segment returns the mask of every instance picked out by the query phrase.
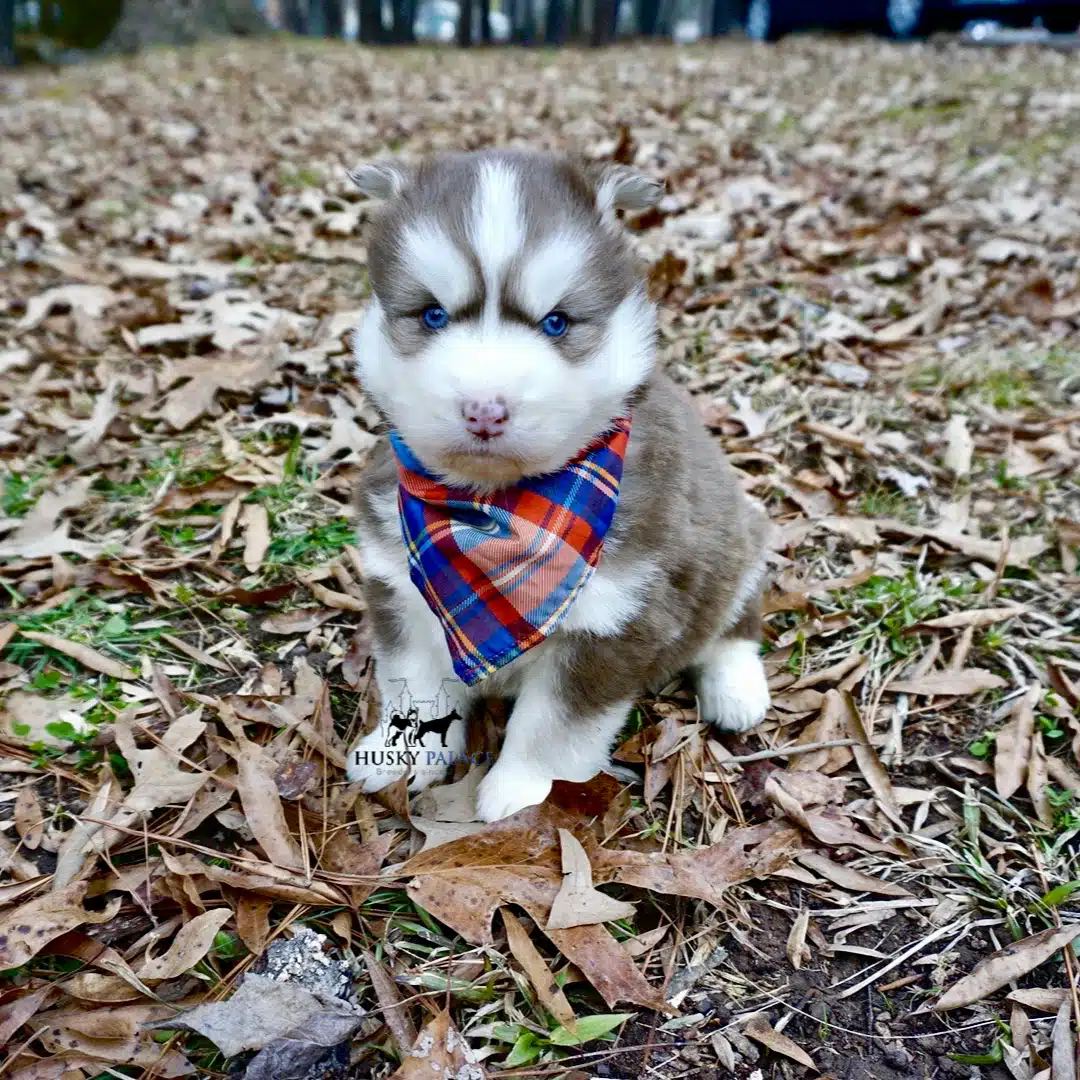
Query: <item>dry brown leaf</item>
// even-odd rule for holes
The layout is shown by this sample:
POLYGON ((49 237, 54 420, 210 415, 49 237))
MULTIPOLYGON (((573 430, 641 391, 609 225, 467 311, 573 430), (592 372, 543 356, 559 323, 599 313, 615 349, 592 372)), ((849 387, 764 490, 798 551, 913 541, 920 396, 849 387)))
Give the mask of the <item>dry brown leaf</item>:
POLYGON ((84 813, 67 833, 58 850, 53 880, 53 891, 65 888, 81 874, 92 850, 96 852, 105 847, 104 842, 95 843, 95 839, 101 836, 105 827, 99 822, 112 818, 117 787, 111 773, 106 773, 101 785, 89 803, 84 813))
POLYGON ((908 897, 913 896, 909 891, 899 886, 862 873, 846 865, 838 864, 819 854, 810 852, 800 852, 795 856, 799 863, 837 885, 854 892, 866 892, 895 897, 908 897))
POLYGON ((278 765, 261 746, 248 740, 244 734, 242 725, 228 706, 222 705, 219 712, 236 741, 235 747, 222 742, 221 747, 235 759, 237 767, 237 789, 249 827, 270 861, 284 868, 300 869, 305 865, 299 845, 291 835, 274 778, 278 765))
POLYGON ((420 1031, 413 1047, 390 1080, 484 1080, 488 1074, 477 1061, 464 1038, 457 1032, 447 1012, 442 1011, 420 1031))
POLYGON ((882 764, 876 751, 871 744, 857 707, 850 693, 832 690, 828 693, 840 695, 845 718, 846 735, 857 743, 852 749, 856 761, 863 776, 885 814, 896 824, 903 827, 902 813, 888 773, 882 764))
POLYGON ((540 1002, 555 1019, 571 1033, 576 1032, 577 1022, 574 1012, 564 993, 559 987, 547 963, 537 949, 519 920, 509 909, 504 906, 501 910, 510 950, 528 977, 540 1002))
POLYGON ((269 517, 265 506, 257 503, 250 503, 243 506, 239 520, 239 525, 244 535, 245 541, 243 556, 244 567, 251 573, 257 570, 262 564, 270 545, 269 517))
POLYGON ((168 633, 162 633, 161 638, 175 649, 197 662, 222 672, 232 674, 232 668, 226 663, 203 650, 186 642, 180 638, 168 633))
POLYGON ((315 906, 344 906, 348 898, 340 891, 320 881, 307 881, 301 876, 281 869, 271 864, 249 859, 244 861, 242 870, 232 870, 209 863, 204 863, 190 855, 173 856, 163 851, 163 860, 170 871, 187 876, 204 876, 215 882, 278 900, 315 906))
POLYGON ((134 681, 138 679, 136 673, 122 663, 104 655, 91 647, 47 633, 26 630, 22 630, 20 635, 57 651, 74 659, 89 669, 125 681, 134 681))
POLYGON ((305 584, 314 597, 328 608, 362 613, 367 610, 367 605, 362 599, 342 592, 329 589, 312 580, 305 580, 305 584))
POLYGON ((970 473, 975 445, 967 427, 967 418, 961 414, 955 413, 950 419, 945 431, 946 445, 943 464, 957 477, 967 477, 970 473))
POLYGON ((855 846, 868 851, 900 855, 902 851, 896 844, 879 841, 834 817, 808 810, 773 778, 766 780, 765 795, 778 806, 790 820, 799 825, 827 846, 855 846))
POLYGON ((1026 778, 1026 786, 1039 821, 1046 826, 1053 826, 1054 816, 1047 792, 1049 780, 1047 756, 1045 751, 1042 733, 1040 729, 1033 734, 1026 778))
POLYGON ((75 882, 64 889, 42 895, 0 915, 0 969, 20 967, 56 938, 83 925, 99 925, 113 919, 123 902, 119 897, 112 901, 101 911, 87 911, 81 904, 87 890, 87 882, 75 882))
POLYGON ((1005 1000, 1047 1013, 1056 1013, 1063 1002, 1069 999, 1069 992, 1065 989, 1022 989, 1011 992, 1005 1000))
POLYGON ((15 828, 24 848, 35 851, 40 845, 44 830, 44 816, 32 783, 20 788, 14 805, 13 814, 15 828))
POLYGON ((980 628, 998 623, 1027 613, 1029 609, 1026 605, 1018 604, 1007 607, 972 609, 952 613, 948 615, 915 624, 907 629, 904 633, 912 633, 925 630, 944 629, 980 628))
POLYGON ((1028 772, 1035 723, 1034 708, 1038 688, 1034 688, 1014 702, 1009 722, 999 731, 995 744, 994 770, 996 791, 1004 798, 1010 798, 1022 785, 1028 772))
POLYGON ((1071 1001, 1063 1001, 1058 1010, 1052 1033, 1052 1072, 1053 1080, 1076 1080, 1077 1074, 1076 1050, 1071 1023, 1073 1007, 1071 1001))
POLYGON ((372 953, 366 951, 362 953, 369 977, 379 1003, 382 1018, 394 1036, 400 1051, 404 1054, 408 1053, 415 1044, 417 1033, 405 1001, 393 977, 372 953))
POLYGON ((301 608, 286 612, 275 613, 264 618, 259 626, 264 632, 279 635, 305 634, 338 615, 335 610, 323 608, 301 608))
POLYGON ((776 1031, 763 1016, 757 1015, 752 1018, 744 1029, 745 1035, 767 1047, 774 1052, 783 1055, 816 1072, 818 1069, 812 1058, 790 1038, 776 1031))
POLYGON ((565 829, 559 829, 562 857, 563 883, 552 905, 545 929, 555 930, 631 918, 636 911, 633 905, 608 896, 593 887, 592 868, 585 850, 571 832, 565 829))
POLYGON ((1006 680, 988 670, 977 668, 969 668, 956 671, 938 671, 908 679, 892 680, 884 689, 891 692, 928 696, 932 695, 963 696, 975 694, 990 689, 998 689, 1007 685, 1006 680))
POLYGON ((215 936, 233 915, 232 908, 225 907, 210 910, 198 915, 182 927, 167 952, 159 957, 146 961, 136 973, 144 982, 161 981, 174 978, 186 972, 202 959, 213 945, 215 936))
POLYGON ((806 937, 809 926, 809 913, 808 909, 803 909, 794 921, 786 943, 786 954, 794 970, 800 970, 804 959, 809 959, 811 954, 806 942, 806 937))
MULTIPOLYGON (((228 899, 236 914, 237 933, 243 943, 254 956, 262 955, 270 934, 270 924, 269 917, 273 901, 268 898, 237 890, 229 890, 228 899)), ((223 896, 229 887, 223 885, 223 896)))
POLYGON ((57 991, 55 987, 47 984, 31 990, 30 986, 24 987, 22 995, 0 1007, 0 1047, 7 1046, 17 1030, 34 1017, 35 1015, 57 991))
POLYGON ((181 716, 171 724, 160 738, 160 744, 144 750, 137 747, 131 719, 123 714, 114 721, 113 728, 117 743, 135 778, 135 785, 123 801, 122 808, 139 814, 189 800, 209 778, 210 773, 189 770, 180 766, 181 753, 204 733, 206 726, 200 719, 201 709, 181 716))
POLYGON ((934 1007, 935 1011, 943 1012, 973 1004, 1009 983, 1034 970, 1062 949, 1070 945, 1080 934, 1080 923, 1058 928, 1052 928, 1010 944, 980 962, 970 974, 962 978, 943 994, 934 1007))

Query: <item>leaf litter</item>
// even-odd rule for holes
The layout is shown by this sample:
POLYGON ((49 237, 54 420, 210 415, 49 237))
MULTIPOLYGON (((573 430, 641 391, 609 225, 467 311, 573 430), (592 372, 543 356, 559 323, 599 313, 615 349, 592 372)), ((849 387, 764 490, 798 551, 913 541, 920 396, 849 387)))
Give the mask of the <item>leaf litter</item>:
POLYGON ((4 287, 0 321, 0 555, 8 604, 0 640, 0 1019, 11 1076, 90 1076, 130 1066, 158 1075, 283 1075, 341 1053, 363 1075, 483 1077, 506 1069, 672 1076, 774 1069, 905 1080, 970 1058, 1002 1060, 1015 1075, 1068 1074, 1075 1050, 1080 810, 1080 487, 1080 289, 1070 242, 1080 225, 1071 71, 1063 54, 820 39, 788 41, 768 57, 732 40, 702 50, 628 47, 580 59, 575 53, 374 53, 318 42, 228 43, 13 78, 1 111, 4 287), (745 485, 774 518, 765 638, 774 706, 762 728, 736 739, 703 730, 683 684, 641 702, 616 757, 642 780, 557 786, 549 802, 489 827, 473 820, 476 770, 410 804, 370 799, 345 784, 342 753, 375 709, 361 560, 351 547, 350 494, 380 419, 351 380, 348 333, 366 298, 365 206, 345 170, 394 142, 405 154, 523 140, 631 162, 668 182, 659 211, 628 221, 659 298, 661 361, 690 389, 745 485), (347 970, 351 993, 331 998, 259 970, 279 944, 306 949, 310 932, 322 942, 304 963, 347 970), (199 136, 187 142, 164 117, 187 115, 198 87, 199 136), (47 166, 61 141, 77 170, 47 166), (433 79, 443 116, 429 123, 433 79), (477 115, 478 93, 503 102, 477 115), (251 93, 219 94, 222 78, 251 93))

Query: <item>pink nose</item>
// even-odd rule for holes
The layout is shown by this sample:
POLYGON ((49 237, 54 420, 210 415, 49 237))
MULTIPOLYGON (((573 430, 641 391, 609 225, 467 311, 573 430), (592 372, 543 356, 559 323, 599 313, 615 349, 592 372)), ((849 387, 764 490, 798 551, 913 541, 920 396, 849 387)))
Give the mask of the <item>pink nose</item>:
POLYGON ((500 397, 486 400, 472 400, 463 402, 461 409, 466 429, 472 434, 483 440, 487 440, 501 435, 505 430, 509 415, 504 400, 500 397))

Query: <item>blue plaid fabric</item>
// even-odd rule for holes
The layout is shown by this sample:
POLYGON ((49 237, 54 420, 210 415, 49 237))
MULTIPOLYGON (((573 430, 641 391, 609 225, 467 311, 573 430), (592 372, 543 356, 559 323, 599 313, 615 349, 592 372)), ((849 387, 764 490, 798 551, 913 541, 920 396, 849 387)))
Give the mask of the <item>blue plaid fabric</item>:
POLYGON ((467 684, 475 684, 544 640, 558 626, 599 562, 604 540, 615 514, 630 426, 630 418, 622 418, 610 430, 559 471, 486 495, 449 487, 427 471, 396 432, 390 436, 399 467, 399 512, 412 580, 443 627, 456 674, 467 684))

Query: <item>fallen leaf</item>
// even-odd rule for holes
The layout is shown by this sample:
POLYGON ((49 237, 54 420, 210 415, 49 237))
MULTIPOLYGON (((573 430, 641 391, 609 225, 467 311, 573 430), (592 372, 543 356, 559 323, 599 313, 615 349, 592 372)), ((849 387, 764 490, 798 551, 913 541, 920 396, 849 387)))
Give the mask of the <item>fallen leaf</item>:
POLYGON ((816 1072, 819 1070, 811 1057, 786 1035, 776 1032, 764 1017, 759 1015, 753 1017, 744 1029, 745 1035, 763 1045, 774 1052, 783 1055, 816 1072))
POLYGON ((1035 722, 1034 709, 1037 689, 1032 689, 1014 703, 1009 722, 999 731, 995 744, 994 769, 996 790, 1001 797, 1010 798, 1020 787, 1028 773, 1035 722))
POLYGON ((1009 607, 974 609, 952 613, 948 615, 915 624, 905 630, 905 634, 927 630, 942 629, 981 628, 999 623, 1026 614, 1029 610, 1026 605, 1016 605, 1009 607))
POLYGON ((233 915, 232 908, 225 907, 210 910, 198 915, 182 927, 167 952, 158 958, 147 960, 136 972, 137 976, 145 982, 160 981, 174 978, 186 972, 202 959, 213 945, 215 936, 233 915))
POLYGON ((1068 947, 1080 934, 1080 922, 1065 927, 1049 929, 1010 944, 980 962, 970 974, 962 978, 943 994, 934 1007, 935 1011, 942 1012, 974 1004, 1007 984, 1036 969, 1063 948, 1068 947))
POLYGON ((25 314, 15 325, 15 331, 22 332, 37 328, 57 308, 75 309, 94 319, 100 318, 107 308, 119 301, 119 296, 109 288, 100 285, 82 284, 73 284, 50 289, 27 302, 25 314))
POLYGON ((577 1018, 565 995, 558 985, 547 963, 535 946, 519 920, 508 908, 501 908, 510 950, 529 978, 540 1002, 557 1021, 573 1034, 577 1032, 577 1018))
POLYGON ((74 659, 89 669, 125 681, 137 681, 138 675, 122 663, 106 656, 91 647, 64 639, 48 633, 22 630, 21 636, 42 644, 74 659))
POLYGON ((820 854, 809 852, 800 852, 795 856, 799 863, 837 885, 857 893, 868 892, 880 895, 896 897, 909 897, 913 894, 900 886, 876 878, 856 870, 846 865, 837 863, 820 854))
POLYGON ((22 842, 23 847, 30 850, 36 850, 40 844, 44 830, 44 819, 40 804, 32 784, 28 784, 20 788, 14 805, 13 816, 16 831, 22 842))
POLYGON ((362 955, 373 988, 379 1003, 382 1018, 394 1036, 401 1053, 408 1053, 416 1043, 417 1032, 407 1008, 407 1003, 403 997, 393 977, 372 953, 365 951, 362 955))
POLYGON ((222 705, 219 711, 223 720, 236 741, 235 747, 222 743, 222 747, 235 759, 237 766, 237 789, 248 824, 264 852, 273 864, 286 868, 300 868, 304 866, 303 856, 289 829, 274 778, 278 765, 260 745, 252 742, 244 735, 243 726, 229 707, 222 705))
POLYGON ((262 620, 260 627, 264 632, 283 636, 307 633, 338 615, 333 609, 319 608, 300 608, 292 611, 271 614, 262 620))
POLYGON ((1042 731, 1038 730, 1033 734, 1026 778, 1026 786, 1039 821, 1046 826, 1052 826, 1054 822, 1054 814, 1047 792, 1049 781, 1047 756, 1045 751, 1042 731))
POLYGON ((1022 989, 1011 992, 1007 997, 1007 1001, 1012 1002, 1047 1013, 1056 1013, 1063 1003, 1069 999, 1069 992, 1065 989, 1048 989, 1022 989))
POLYGON ((806 937, 809 925, 809 913, 808 909, 803 909, 794 921, 786 943, 786 954, 794 970, 800 970, 804 959, 810 959, 810 951, 806 944, 806 937))
POLYGON ((968 668, 955 671, 944 671, 934 672, 908 679, 893 680, 886 685, 885 690, 892 692, 928 696, 932 695, 967 696, 991 689, 1000 689, 1008 684, 1003 678, 987 670, 978 668, 968 668))
POLYGON ((405 1058, 401 1066, 389 1080, 479 1080, 485 1080, 488 1074, 477 1061, 464 1038, 455 1029, 447 1012, 443 1010, 421 1030, 412 1049, 405 1058))
POLYGON ((846 734, 855 741, 852 751, 861 773, 877 799, 879 806, 894 823, 903 828, 903 817, 888 773, 882 764, 876 751, 871 744, 857 707, 850 693, 832 690, 828 693, 840 695, 845 718, 846 734))
POLYGON ((953 414, 945 430, 946 446, 944 457, 944 465, 958 478, 966 477, 970 474, 974 449, 974 442, 967 428, 967 418, 961 414, 953 414))
POLYGON ((1072 1028, 1072 1001, 1063 1001, 1058 1010, 1052 1033, 1052 1075, 1055 1080, 1077 1080, 1076 1060, 1076 1050, 1072 1028))
POLYGON ((562 857, 563 883, 552 905, 545 929, 555 930, 631 918, 636 911, 633 905, 605 895, 593 887, 592 867, 580 842, 567 829, 559 829, 562 857))
POLYGON ((81 905, 88 886, 88 882, 76 882, 61 890, 47 893, 0 915, 0 969, 20 967, 56 938, 83 925, 99 925, 112 919, 120 909, 122 898, 117 897, 101 911, 88 911, 81 905))
POLYGON ((245 537, 243 560, 245 567, 251 574, 260 567, 270 546, 269 517, 265 506, 257 503, 250 503, 243 506, 239 518, 239 525, 245 537))
POLYGON ((347 1026, 355 1023, 354 1031, 361 1025, 362 1017, 343 1001, 321 998, 297 983, 255 974, 247 974, 234 994, 228 1000, 205 1004, 175 1017, 168 1026, 198 1032, 213 1042, 227 1059, 247 1050, 261 1050, 274 1040, 291 1036, 302 1037, 304 1030, 324 1014, 344 1020, 347 1026))

